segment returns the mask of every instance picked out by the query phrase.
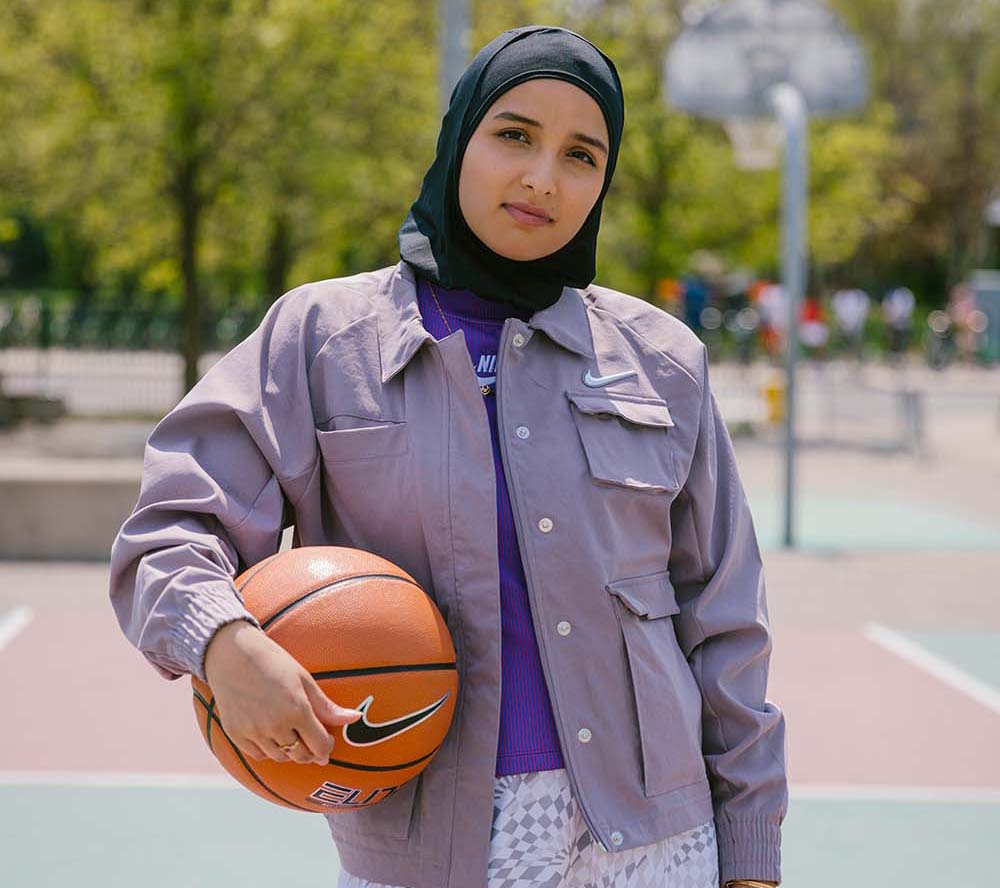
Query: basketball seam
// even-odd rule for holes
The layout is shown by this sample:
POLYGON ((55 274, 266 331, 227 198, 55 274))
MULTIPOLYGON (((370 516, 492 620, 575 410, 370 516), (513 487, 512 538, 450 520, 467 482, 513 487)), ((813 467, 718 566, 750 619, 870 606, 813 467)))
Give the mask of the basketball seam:
POLYGON ((367 765, 349 762, 337 759, 330 759, 329 763, 353 770, 381 772, 382 771, 398 771, 418 764, 434 756, 443 744, 443 742, 426 754, 414 760, 393 765, 380 766, 374 765, 367 765))
MULTIPOLYGON (((298 810, 310 813, 317 813, 311 809, 297 804, 279 794, 265 784, 249 764, 239 748, 229 736, 224 727, 215 715, 209 713, 209 722, 218 721, 218 725, 219 729, 229 742, 233 750, 252 778, 267 792, 276 798, 298 810)), ((204 698, 195 690, 195 696, 205 703, 204 698)))
POLYGON ((457 662, 418 664, 402 664, 327 671, 310 673, 315 680, 323 679, 405 671, 424 671, 457 670, 457 662))
POLYGON ((363 574, 355 576, 343 578, 311 591, 286 605, 278 611, 261 623, 261 628, 265 630, 276 620, 299 605, 312 598, 342 585, 365 579, 387 579, 399 581, 415 587, 423 592, 422 588, 412 580, 392 574, 363 574))
POLYGON ((249 574, 244 577, 242 585, 238 588, 242 594, 242 591, 259 572, 281 553, 274 553, 255 565, 248 570, 250 570, 249 574))

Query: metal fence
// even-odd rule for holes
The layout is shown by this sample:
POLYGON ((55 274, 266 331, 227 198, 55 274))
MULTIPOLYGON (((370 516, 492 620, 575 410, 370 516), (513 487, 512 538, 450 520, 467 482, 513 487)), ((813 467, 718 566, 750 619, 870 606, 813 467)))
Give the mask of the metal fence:
MULTIPOLYGON (((172 306, 154 306, 123 301, 107 303, 82 302, 76 294, 50 290, 46 291, 0 291, 0 349, 24 347, 45 348, 55 346, 86 349, 114 349, 176 351, 181 343, 182 320, 180 309, 172 306)), ((202 339, 204 350, 226 351, 247 336, 261 320, 262 312, 235 305, 215 310, 206 304, 203 308, 202 339)))
MULTIPOLYGON (((15 291, 0 291, 0 384, 5 395, 13 397, 60 399, 69 414, 85 416, 161 416, 183 396, 183 363, 180 353, 182 322, 180 308, 135 304, 139 300, 97 303, 81 301, 78 294, 51 290, 15 291)), ((263 314, 236 305, 217 310, 203 306, 201 373, 255 329, 263 314)))

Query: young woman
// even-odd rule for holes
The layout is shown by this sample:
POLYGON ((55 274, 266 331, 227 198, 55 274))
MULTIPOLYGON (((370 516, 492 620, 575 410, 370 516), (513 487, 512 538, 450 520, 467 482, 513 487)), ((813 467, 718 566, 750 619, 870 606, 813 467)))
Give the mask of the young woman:
POLYGON ((234 575, 277 550, 282 528, 295 524, 295 545, 349 545, 377 553, 406 568, 435 600, 453 634, 459 663, 459 698, 449 735, 425 771, 376 806, 326 815, 343 867, 339 888, 523 888, 598 885, 619 888, 778 884, 781 825, 787 808, 783 713, 765 697, 771 643, 759 549, 730 441, 709 386, 705 348, 688 327, 642 300, 593 284, 600 213, 616 164, 625 120, 622 88, 613 62, 585 38, 564 28, 531 26, 507 30, 479 51, 455 87, 424 187, 399 231, 400 261, 396 266, 297 287, 277 300, 257 330, 216 364, 149 436, 140 498, 112 549, 111 596, 124 632, 166 679, 190 673, 210 682, 226 734, 252 758, 325 763, 359 712, 331 702, 300 665, 262 632, 231 583, 234 575))

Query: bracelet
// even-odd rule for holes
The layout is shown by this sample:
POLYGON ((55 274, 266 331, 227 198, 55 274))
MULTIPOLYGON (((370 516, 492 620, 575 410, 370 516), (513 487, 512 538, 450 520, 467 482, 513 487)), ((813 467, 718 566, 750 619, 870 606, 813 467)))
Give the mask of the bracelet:
POLYGON ((725 888, 743 888, 744 885, 747 888, 772 888, 771 884, 755 880, 738 879, 736 880, 730 880, 725 883, 725 888))

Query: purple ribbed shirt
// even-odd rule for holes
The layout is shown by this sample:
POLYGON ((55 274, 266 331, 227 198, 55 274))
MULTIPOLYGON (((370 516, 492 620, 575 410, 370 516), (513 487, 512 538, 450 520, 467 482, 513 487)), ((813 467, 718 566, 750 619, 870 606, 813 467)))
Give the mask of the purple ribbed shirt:
POLYGON ((481 383, 489 383, 494 393, 483 396, 489 420, 496 477, 496 498, 502 638, 502 675, 499 736, 495 776, 564 768, 556 726, 540 660, 524 574, 499 447, 495 387, 498 365, 498 348, 504 321, 508 317, 530 318, 534 311, 478 297, 471 290, 446 290, 434 284, 438 310, 426 278, 420 278, 417 295, 424 328, 438 340, 462 328, 474 368, 481 383))

